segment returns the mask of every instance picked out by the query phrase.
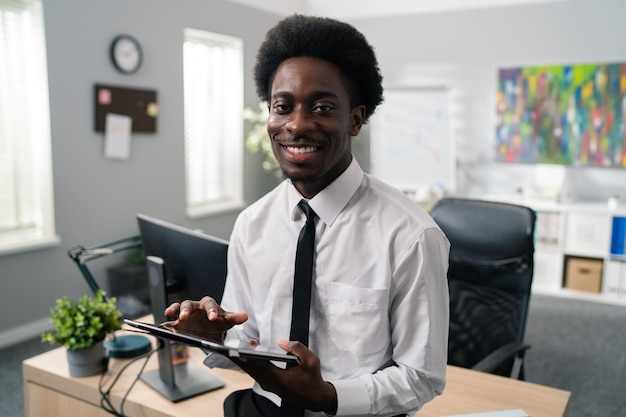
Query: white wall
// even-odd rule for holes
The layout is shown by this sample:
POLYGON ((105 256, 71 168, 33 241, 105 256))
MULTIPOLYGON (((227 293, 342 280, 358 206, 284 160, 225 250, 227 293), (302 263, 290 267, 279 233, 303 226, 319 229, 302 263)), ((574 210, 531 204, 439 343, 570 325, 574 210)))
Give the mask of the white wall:
MULTIPOLYGON (((350 21, 361 30, 376 49, 386 86, 414 86, 445 85, 452 89, 459 174, 459 192, 470 195, 479 195, 487 193, 515 193, 516 188, 526 186, 534 172, 534 165, 495 164, 495 96, 498 67, 510 66, 626 61, 626 26, 623 21, 626 14, 626 0, 574 0, 534 5, 525 5, 449 13, 435 13, 373 19, 354 19, 350 21)), ((566 175, 577 198, 604 200, 616 192, 626 195, 626 170, 595 168, 566 168, 566 175)))
MULTIPOLYGON (((199 220, 190 220, 185 215, 184 197, 182 55, 183 29, 189 27, 242 37, 244 41, 245 89, 245 105, 256 107, 257 99, 251 77, 256 51, 266 32, 279 18, 275 15, 223 0, 190 0, 180 1, 158 0, 43 0, 48 57, 56 224, 63 243, 57 247, 0 257, 0 278, 2 285, 0 296, 0 315, 6 318, 0 322, 0 344, 35 335, 47 322, 48 311, 55 299, 64 295, 75 297, 90 292, 78 270, 65 253, 74 245, 93 245, 136 233, 135 213, 141 212, 193 228, 198 228, 227 239, 237 213, 229 213, 199 220), (160 109, 156 134, 133 134, 131 159, 126 162, 102 158, 103 135, 94 131, 93 86, 99 83, 157 90, 160 109), (128 76, 117 73, 109 62, 108 51, 110 40, 119 33, 131 33, 143 44, 144 62, 138 73, 128 76)), ((270 188, 274 181, 264 174, 255 155, 247 155, 245 177, 245 199, 254 201, 270 188)), ((106 284, 105 266, 111 260, 103 259, 89 263, 89 267, 102 285, 106 284)))
MULTIPOLYGON (((254 106, 257 102, 250 74, 257 48, 267 31, 280 17, 224 0, 132 0, 44 0, 49 70, 56 216, 58 231, 63 240, 59 247, 0 257, 0 279, 3 287, 0 297, 0 344, 30 336, 45 323, 50 305, 61 295, 77 296, 89 292, 78 271, 65 253, 75 244, 91 245, 136 232, 134 214, 142 212, 228 238, 236 212, 194 221, 184 216, 182 74, 181 51, 183 28, 190 27, 243 37, 245 48, 245 105, 254 106), (160 107, 157 134, 133 135, 131 161, 124 162, 108 160, 101 157, 102 135, 93 131, 93 83, 105 83, 157 90, 160 107), (142 42, 146 56, 142 69, 133 76, 121 76, 113 70, 107 55, 109 42, 117 33, 130 32, 142 42)), ((626 61, 625 34, 626 0, 575 0, 574 1, 447 13, 437 13, 352 21, 375 46, 387 86, 446 85, 454 90, 460 191, 466 194, 513 192, 533 175, 533 166, 494 164, 494 96, 498 66, 611 61, 626 61)), ((617 190, 626 196, 626 170, 567 169, 579 198, 604 199, 617 190)), ((258 157, 247 155, 245 197, 251 202, 272 187, 272 180, 263 175, 258 157)), ((355 152, 368 167, 367 128, 355 144, 355 152)), ((97 277, 104 280, 104 264, 90 266, 97 277)))

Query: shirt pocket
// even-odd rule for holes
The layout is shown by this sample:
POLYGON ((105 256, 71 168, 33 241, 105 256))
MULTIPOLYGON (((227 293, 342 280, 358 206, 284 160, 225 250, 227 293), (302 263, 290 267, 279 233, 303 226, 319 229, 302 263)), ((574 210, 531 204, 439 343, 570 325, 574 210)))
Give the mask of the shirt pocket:
POLYGON ((378 352, 386 348, 390 341, 389 330, 388 307, 389 289, 360 288, 338 283, 330 283, 329 290, 329 313, 328 317, 331 339, 338 349, 350 352, 354 354, 370 354, 378 352))

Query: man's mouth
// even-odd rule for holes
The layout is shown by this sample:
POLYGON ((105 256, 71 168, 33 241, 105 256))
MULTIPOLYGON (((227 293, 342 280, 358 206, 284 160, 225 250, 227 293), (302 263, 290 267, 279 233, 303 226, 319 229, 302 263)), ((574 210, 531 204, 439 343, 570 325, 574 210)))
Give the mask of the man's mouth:
POLYGON ((305 147, 285 146, 288 152, 295 154, 305 154, 314 152, 317 148, 318 147, 309 146, 305 147))

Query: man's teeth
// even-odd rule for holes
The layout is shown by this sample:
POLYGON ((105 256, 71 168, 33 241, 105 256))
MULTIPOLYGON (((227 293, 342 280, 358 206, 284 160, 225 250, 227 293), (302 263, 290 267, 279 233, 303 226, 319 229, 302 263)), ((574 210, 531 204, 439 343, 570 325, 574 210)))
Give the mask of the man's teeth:
POLYGON ((314 152, 316 148, 314 147, 289 147, 288 145, 287 150, 290 152, 296 154, 302 154, 314 152))

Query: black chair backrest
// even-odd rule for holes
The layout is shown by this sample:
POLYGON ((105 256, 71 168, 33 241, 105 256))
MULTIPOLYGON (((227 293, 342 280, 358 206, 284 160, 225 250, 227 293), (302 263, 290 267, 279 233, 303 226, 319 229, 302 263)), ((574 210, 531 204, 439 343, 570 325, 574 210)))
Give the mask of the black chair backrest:
MULTIPOLYGON (((450 291, 450 328, 448 364, 470 368, 490 353, 505 344, 523 341, 533 274, 533 266, 535 213, 530 208, 512 204, 459 198, 443 198, 432 208, 431 215, 447 236, 451 244, 448 276, 450 291)), ((506 375, 507 369, 500 372, 506 375)))

